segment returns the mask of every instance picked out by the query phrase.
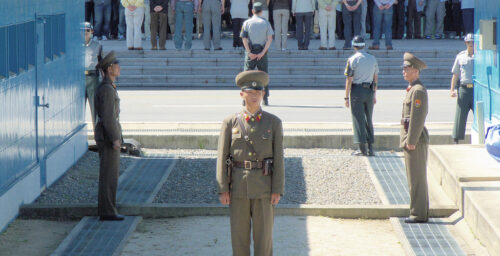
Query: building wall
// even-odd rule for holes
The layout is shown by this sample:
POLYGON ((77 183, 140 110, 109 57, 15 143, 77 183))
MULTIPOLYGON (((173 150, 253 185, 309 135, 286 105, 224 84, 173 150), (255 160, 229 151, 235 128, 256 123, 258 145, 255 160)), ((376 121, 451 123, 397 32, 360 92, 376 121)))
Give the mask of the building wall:
POLYGON ((83 44, 83 33, 80 28, 84 18, 84 0, 18 0, 14 1, 3 1, 0 10, 0 224, 0 230, 17 214, 19 204, 32 202, 43 189, 54 181, 79 159, 86 150, 84 105, 83 44), (36 106, 40 104, 48 104, 48 108, 36 106))
MULTIPOLYGON (((475 102, 481 101, 484 102, 484 116, 485 130, 491 125, 500 123, 500 69, 499 64, 500 59, 499 48, 495 51, 491 50, 480 50, 478 44, 476 43, 475 61, 474 72, 475 77, 474 81, 475 83, 475 102)), ((475 29, 475 41, 478 42, 480 33, 480 21, 485 20, 500 19, 500 1, 482 0, 476 0, 475 3, 474 25, 475 29)), ((477 141, 477 136, 474 136, 477 132, 477 113, 475 113, 474 118, 473 133, 473 141, 477 141)), ((500 26, 497 25, 496 39, 497 43, 500 42, 500 26)))

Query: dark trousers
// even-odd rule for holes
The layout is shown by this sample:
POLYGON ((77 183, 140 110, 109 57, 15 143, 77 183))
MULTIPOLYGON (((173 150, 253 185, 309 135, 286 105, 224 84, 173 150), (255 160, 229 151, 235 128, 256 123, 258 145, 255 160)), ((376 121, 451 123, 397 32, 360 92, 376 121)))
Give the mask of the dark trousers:
POLYGON ((465 34, 474 33, 474 10, 473 8, 470 8, 466 9, 462 9, 462 12, 463 22, 465 34))
POLYGON ((336 21, 336 29, 335 31, 338 39, 343 40, 344 38, 344 33, 343 35, 344 27, 344 26, 342 18, 342 12, 340 11, 336 11, 336 16, 337 14, 336 21))
POLYGON ((465 136, 466 125, 468 114, 470 110, 474 111, 474 88, 468 88, 460 86, 458 89, 458 93, 456 113, 455 117, 453 130, 452 137, 454 139, 463 140, 465 136))
POLYGON ((354 12, 349 11, 345 6, 346 5, 342 4, 342 16, 344 24, 344 38, 345 40, 344 47, 349 48, 351 47, 351 43, 353 36, 357 35, 360 35, 361 27, 361 15, 362 9, 360 5, 354 12), (354 31, 354 35, 353 34, 354 31))
POLYGON ((150 13, 151 19, 150 27, 151 31, 151 43, 152 47, 157 47, 157 37, 159 33, 159 48, 164 50, 166 41, 167 25, 167 14, 163 12, 152 12, 150 13))
POLYGON ((98 216, 112 216, 117 214, 116 203, 116 195, 118 183, 119 169, 120 155, 120 151, 112 149, 112 143, 107 141, 96 141, 98 147, 100 163, 99 178, 98 201, 98 216))
POLYGON ((122 3, 118 0, 112 0, 111 3, 111 10, 110 29, 110 33, 112 36, 116 36, 118 35, 119 17, 119 8, 121 4, 122 3))
POLYGON ((245 19, 239 18, 234 18, 236 19, 232 19, 233 38, 233 47, 243 47, 242 38, 241 40, 240 33, 241 29, 244 21, 245 21, 245 19))
MULTIPOLYGON (((250 59, 247 52, 245 51, 244 71, 257 69, 258 70, 268 73, 268 56, 267 52, 260 60, 257 60, 257 58, 253 60, 250 59)), ((265 87, 265 94, 264 99, 267 99, 269 96, 269 89, 269 85, 265 87)))
POLYGON ((311 12, 308 12, 304 13, 297 13, 295 14, 296 20, 296 36, 299 50, 300 49, 308 49, 309 44, 312 30, 313 13, 311 12))
POLYGON ((373 23, 373 9, 374 1, 372 0, 367 0, 367 4, 366 21, 366 33, 370 33, 370 39, 373 39, 373 34, 374 30, 373 23))
POLYGON ((445 2, 446 14, 444 22, 444 30, 450 32, 455 32, 455 35, 460 36, 463 30, 462 27, 462 15, 460 5, 460 3, 455 3, 445 2))
POLYGON ((94 4, 95 21, 94 30, 94 35, 99 37, 104 36, 108 36, 110 31, 111 9, 111 4, 94 4))
POLYGON ((414 38, 421 38, 421 22, 422 12, 417 12, 417 1, 419 0, 409 0, 408 5, 408 12, 407 33, 407 37, 411 39, 414 38))
POLYGON ((405 1, 398 1, 398 4, 393 5, 393 11, 392 32, 392 38, 395 39, 402 39, 404 34, 405 20, 405 1))
POLYGON ((356 85, 352 84, 350 95, 351 101, 350 103, 353 125, 354 136, 353 141, 355 144, 366 143, 373 144, 374 140, 374 135, 372 119, 374 103, 373 104, 374 91, 370 88, 365 88, 360 85, 356 85))
POLYGON ((85 21, 90 23, 93 24, 94 24, 94 3, 92 2, 86 2, 85 5, 85 21))

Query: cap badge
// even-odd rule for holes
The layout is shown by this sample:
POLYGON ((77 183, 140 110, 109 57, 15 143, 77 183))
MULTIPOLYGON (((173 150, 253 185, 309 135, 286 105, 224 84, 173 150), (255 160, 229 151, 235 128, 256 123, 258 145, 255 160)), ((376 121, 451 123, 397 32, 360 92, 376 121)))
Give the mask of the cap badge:
POLYGON ((253 81, 255 82, 252 82, 252 87, 256 87, 257 86, 257 82, 253 81))

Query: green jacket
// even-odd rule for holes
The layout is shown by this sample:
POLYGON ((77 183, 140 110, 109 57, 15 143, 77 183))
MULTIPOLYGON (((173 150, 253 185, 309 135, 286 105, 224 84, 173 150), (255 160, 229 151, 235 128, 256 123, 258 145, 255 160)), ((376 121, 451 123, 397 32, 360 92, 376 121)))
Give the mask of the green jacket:
POLYGON ((429 143, 429 135, 427 130, 425 127, 425 121, 428 111, 428 95, 426 89, 418 79, 412 83, 412 87, 407 93, 403 104, 402 119, 408 118, 409 120, 408 131, 405 131, 403 121, 401 125, 400 140, 400 147, 404 148, 406 144, 415 145, 418 143, 429 143))
POLYGON ((96 140, 111 142, 118 140, 122 140, 122 133, 121 126, 119 122, 120 104, 120 99, 116 90, 111 81, 106 76, 97 88, 94 100, 96 114, 97 116, 97 123, 94 131, 96 140))

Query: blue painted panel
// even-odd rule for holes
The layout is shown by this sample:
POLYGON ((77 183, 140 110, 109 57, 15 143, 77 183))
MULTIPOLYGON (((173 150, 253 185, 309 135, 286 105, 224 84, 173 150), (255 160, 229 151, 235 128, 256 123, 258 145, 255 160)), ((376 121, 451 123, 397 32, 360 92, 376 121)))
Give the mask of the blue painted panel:
POLYGON ((15 1, 3 1, 0 10, 0 76, 2 76, 2 70, 11 70, 13 75, 6 74, 5 78, 0 78, 0 195, 32 166, 41 163, 46 156, 57 148, 80 127, 84 124, 84 109, 83 40, 80 25, 84 18, 84 0, 17 0, 15 1), (50 108, 40 108, 35 105, 36 96, 43 98, 42 103, 50 103, 50 108), (36 17, 52 17, 46 20, 48 24, 36 25, 36 17), (58 56, 46 63, 43 58, 47 53, 49 57, 58 56), (37 142, 39 147, 44 148, 38 152, 37 142), (42 29, 50 25, 50 29, 42 29), (15 39, 9 35, 16 35, 15 39), (20 72, 19 67, 25 70, 20 72), (37 41, 37 35, 41 40, 37 41))

